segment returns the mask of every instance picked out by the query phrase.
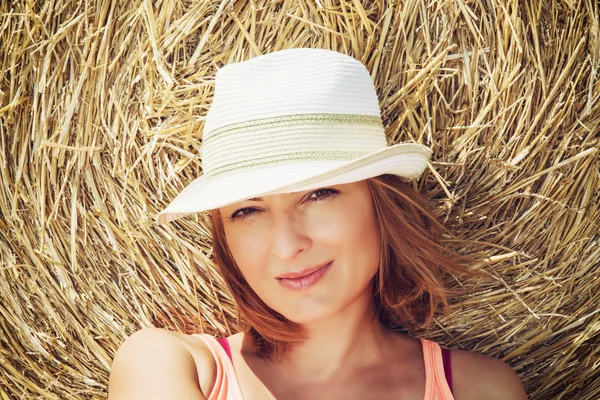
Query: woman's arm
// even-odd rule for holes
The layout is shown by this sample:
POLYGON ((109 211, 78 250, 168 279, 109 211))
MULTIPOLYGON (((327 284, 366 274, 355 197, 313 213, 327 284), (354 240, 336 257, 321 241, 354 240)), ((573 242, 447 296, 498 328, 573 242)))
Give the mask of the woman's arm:
POLYGON ((177 399, 186 400, 204 400, 205 397, 200 387, 197 361, 199 357, 194 358, 183 343, 173 334, 165 330, 154 328, 145 328, 128 337, 118 350, 112 364, 109 381, 108 400, 134 400, 138 399, 151 400, 177 399))
POLYGON ((473 352, 462 351, 458 350, 451 353, 451 364, 452 368, 454 396, 456 400, 474 400, 478 399, 497 400, 503 400, 507 399, 516 400, 527 400, 526 392, 518 376, 510 366, 501 360, 473 352))

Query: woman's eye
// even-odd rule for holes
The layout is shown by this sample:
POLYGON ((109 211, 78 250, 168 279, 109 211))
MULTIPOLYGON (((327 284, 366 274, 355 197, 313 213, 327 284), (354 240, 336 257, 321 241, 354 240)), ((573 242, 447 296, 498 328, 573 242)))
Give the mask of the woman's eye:
POLYGON ((232 214, 230 218, 233 219, 243 219, 252 214, 252 212, 256 209, 252 208, 243 208, 236 211, 232 214))
MULTIPOLYGON (((322 188, 316 190, 312 192, 308 198, 309 201, 315 202, 327 199, 340 192, 339 191, 331 188, 322 188)), ((249 207, 245 207, 238 210, 231 214, 230 219, 237 220, 244 219, 256 213, 257 209, 249 207)))
POLYGON ((323 200, 334 195, 338 193, 338 191, 334 189, 328 188, 321 188, 311 193, 309 200, 314 201, 318 201, 323 200))

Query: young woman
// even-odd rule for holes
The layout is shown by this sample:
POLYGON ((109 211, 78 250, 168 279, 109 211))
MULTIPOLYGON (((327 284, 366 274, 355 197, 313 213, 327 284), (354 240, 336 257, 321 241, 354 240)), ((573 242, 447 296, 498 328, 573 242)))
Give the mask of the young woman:
POLYGON ((410 142, 387 147, 375 89, 364 65, 348 56, 327 50, 293 49, 268 54, 244 62, 225 66, 217 73, 214 100, 205 122, 202 153, 203 175, 191 183, 157 218, 161 224, 194 212, 211 212, 215 259, 236 301, 245 327, 242 332, 220 339, 204 334, 189 335, 153 328, 139 330, 125 341, 114 358, 109 385, 109 399, 417 399, 421 400, 526 399, 525 391, 515 372, 502 361, 472 352, 444 350, 435 342, 401 333, 397 328, 411 329, 429 324, 437 310, 446 308, 449 292, 444 282, 449 274, 463 274, 462 258, 438 244, 443 227, 437 222, 431 204, 406 182, 421 176, 432 153, 428 147, 410 142))

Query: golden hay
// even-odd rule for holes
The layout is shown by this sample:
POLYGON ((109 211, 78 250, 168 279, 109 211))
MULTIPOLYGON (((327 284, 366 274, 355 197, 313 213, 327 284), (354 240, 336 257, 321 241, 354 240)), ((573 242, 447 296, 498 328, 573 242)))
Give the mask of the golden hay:
POLYGON ((390 143, 412 140, 429 145, 435 150, 430 169, 419 182, 419 189, 436 201, 449 228, 465 239, 457 244, 461 251, 485 253, 487 260, 476 266, 491 276, 488 281, 455 282, 465 293, 452 301, 456 310, 422 334, 453 348, 468 349, 504 359, 519 373, 532 399, 600 399, 600 188, 600 39, 599 6, 595 0, 517 0, 291 1, 85 1, 63 0, 35 1, 0 1, 0 255, 0 398, 88 399, 105 398, 110 364, 117 348, 127 335, 144 326, 222 334, 236 330, 236 309, 211 260, 211 242, 206 216, 200 215, 158 228, 153 221, 156 214, 202 170, 198 157, 204 117, 212 97, 215 71, 223 64, 290 47, 316 47, 338 50, 358 58, 368 67, 377 86, 390 143))

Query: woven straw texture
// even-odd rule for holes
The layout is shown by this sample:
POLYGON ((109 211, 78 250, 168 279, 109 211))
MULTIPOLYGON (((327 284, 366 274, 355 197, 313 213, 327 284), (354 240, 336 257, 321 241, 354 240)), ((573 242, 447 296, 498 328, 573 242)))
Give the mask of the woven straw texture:
POLYGON ((206 216, 194 215, 160 227, 154 224, 155 215, 202 171, 199 158, 204 119, 213 95, 215 70, 224 64, 291 47, 316 47, 341 51, 363 61, 373 77, 382 106, 388 143, 410 140, 433 147, 432 163, 415 187, 435 201, 448 228, 467 238, 459 245, 463 253, 480 252, 488 257, 477 266, 490 277, 485 281, 455 281, 464 294, 452 300, 454 311, 420 334, 452 348, 473 350, 506 360, 522 378, 531 399, 600 399, 600 248, 599 244, 600 48, 599 6, 595 0, 517 0, 287 1, 64 0, 0 2, 0 399, 105 399, 111 360, 124 338, 141 327, 154 326, 191 333, 227 334, 236 330, 236 309, 211 260, 211 240, 206 216))

